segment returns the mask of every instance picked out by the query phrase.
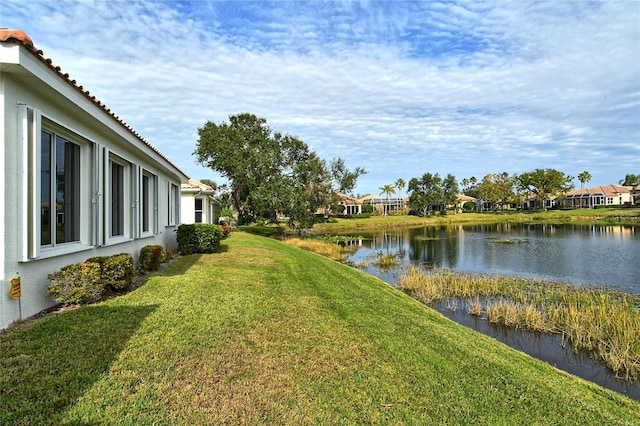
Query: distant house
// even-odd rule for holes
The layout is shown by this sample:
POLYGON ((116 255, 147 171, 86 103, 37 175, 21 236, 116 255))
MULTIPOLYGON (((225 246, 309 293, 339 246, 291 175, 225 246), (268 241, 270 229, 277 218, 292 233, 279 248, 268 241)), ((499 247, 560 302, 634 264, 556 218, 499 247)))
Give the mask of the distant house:
POLYGON ((181 185, 181 222, 186 224, 201 223, 217 224, 220 216, 221 204, 214 196, 215 190, 210 186, 194 180, 189 180, 188 182, 181 185))
POLYGON ((362 214, 362 201, 359 200, 353 197, 349 196, 345 194, 338 194, 339 199, 338 204, 344 206, 345 208, 342 214, 347 215, 362 214))
POLYGON ((634 200, 631 188, 619 185, 612 184, 569 191, 566 195, 564 202, 564 207, 572 209, 577 208, 593 208, 603 206, 615 206, 632 205, 634 200))
POLYGON ((406 210, 409 199, 408 197, 400 198, 383 198, 373 195, 368 195, 358 200, 364 204, 372 205, 375 211, 376 211, 380 214, 384 214, 393 211, 399 211, 406 210))
POLYGON ((2 175, 2 195, 0 199, 0 258, 0 328, 5 328, 14 321, 33 315, 56 303, 47 295, 48 275, 67 265, 84 261, 93 256, 127 252, 136 258, 141 248, 146 245, 176 246, 174 229, 180 222, 180 184, 188 181, 188 176, 85 89, 64 73, 38 50, 27 35, 19 30, 0 29, 0 107, 2 111, 0 129, 0 171, 2 175), (10 280, 20 277, 21 297, 11 298, 8 291, 10 280))
POLYGON ((473 197, 465 195, 466 194, 458 194, 456 198, 457 198, 456 208, 456 212, 462 212, 464 204, 468 202, 472 203, 476 203, 477 199, 473 197))
POLYGON ((559 198, 554 196, 549 196, 545 199, 543 205, 538 199, 537 194, 529 194, 525 199, 521 201, 520 206, 521 210, 530 210, 551 209, 555 208, 559 206, 559 198))

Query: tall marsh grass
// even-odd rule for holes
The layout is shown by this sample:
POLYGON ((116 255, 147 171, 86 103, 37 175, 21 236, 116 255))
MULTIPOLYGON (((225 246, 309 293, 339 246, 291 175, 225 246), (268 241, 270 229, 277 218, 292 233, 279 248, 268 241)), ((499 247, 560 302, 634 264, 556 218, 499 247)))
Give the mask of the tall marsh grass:
POLYGON ((305 250, 313 252, 337 261, 344 262, 346 259, 345 253, 348 253, 342 246, 336 243, 322 241, 314 239, 292 238, 288 238, 283 241, 287 244, 292 245, 305 250))
POLYGON ((489 322, 530 329, 535 331, 562 334, 563 338, 572 345, 574 351, 588 351, 603 362, 620 377, 633 381, 640 379, 640 296, 625 293, 605 288, 580 288, 570 284, 533 280, 522 278, 452 272, 448 270, 426 271, 413 266, 399 278, 399 288, 426 304, 436 301, 460 298, 471 300, 468 306, 468 313, 479 316, 484 315, 489 322))

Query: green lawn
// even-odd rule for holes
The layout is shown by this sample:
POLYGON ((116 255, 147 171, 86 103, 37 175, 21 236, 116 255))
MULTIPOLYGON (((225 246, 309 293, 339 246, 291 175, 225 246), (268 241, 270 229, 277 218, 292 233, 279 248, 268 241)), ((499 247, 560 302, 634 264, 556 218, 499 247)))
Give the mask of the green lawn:
POLYGON ((524 424, 594 424, 640 424, 640 403, 565 373, 455 323, 377 279, 326 258, 268 238, 237 232, 225 241, 221 254, 184 256, 130 294, 101 303, 50 316, 9 333, 0 339, 0 424, 138 425, 215 424, 524 424))

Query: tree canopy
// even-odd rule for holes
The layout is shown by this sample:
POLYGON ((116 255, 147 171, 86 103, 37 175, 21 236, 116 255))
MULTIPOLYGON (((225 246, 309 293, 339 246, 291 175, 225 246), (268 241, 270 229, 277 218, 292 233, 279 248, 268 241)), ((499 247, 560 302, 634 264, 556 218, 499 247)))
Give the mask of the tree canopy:
POLYGON ((636 174, 638 175, 631 173, 625 175, 625 179, 619 181, 620 184, 625 186, 629 186, 636 187, 640 185, 640 174, 636 174))
POLYGON ((247 113, 229 115, 229 121, 216 124, 208 120, 198 131, 199 138, 194 153, 198 163, 218 172, 229 181, 230 198, 239 219, 244 222, 262 218, 274 220, 280 215, 290 218, 290 226, 310 227, 313 223, 317 209, 328 207, 334 189, 333 182, 338 182, 338 188, 350 192, 355 186, 357 178, 367 172, 359 167, 352 171, 347 170, 342 159, 334 159, 329 170, 325 162, 301 140, 294 136, 275 131, 267 125, 266 119, 247 113))
POLYGON ((443 180, 438 174, 425 173, 421 178, 412 178, 409 182, 408 186, 409 196, 409 204, 410 208, 424 216, 430 212, 436 210, 446 212, 446 206, 455 204, 457 200, 457 196, 459 191, 457 182, 454 176, 450 174, 443 180))
POLYGON ((578 180, 581 182, 581 188, 584 188, 584 185, 587 181, 588 183, 592 178, 591 174, 587 171, 583 171, 577 175, 578 180))
POLYGON ((505 205, 515 201, 516 196, 514 190, 514 179, 506 172, 495 174, 490 173, 485 176, 478 187, 481 199, 495 202, 494 203, 494 209, 500 208, 504 208, 505 205))
POLYGON ((347 168, 343 159, 339 158, 334 158, 330 164, 330 169, 333 180, 334 188, 335 191, 341 193, 351 195, 356 185, 357 180, 360 176, 368 173, 363 167, 357 167, 352 171, 347 168))
POLYGON ((552 196, 557 196, 570 190, 575 186, 571 182, 574 178, 554 169, 535 169, 534 171, 526 172, 516 176, 515 181, 517 189, 521 192, 527 194, 535 194, 537 198, 544 208, 544 200, 552 196))

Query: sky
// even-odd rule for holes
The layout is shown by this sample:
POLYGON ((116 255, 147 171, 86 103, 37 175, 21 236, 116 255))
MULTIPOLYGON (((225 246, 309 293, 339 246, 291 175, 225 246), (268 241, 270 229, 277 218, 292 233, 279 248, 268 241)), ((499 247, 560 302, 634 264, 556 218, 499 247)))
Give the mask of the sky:
POLYGON ((130 1, 108 0, 81 1, 1 0, 0 27, 25 30, 37 48, 193 179, 211 179, 222 185, 223 177, 196 163, 193 153, 198 139, 197 130, 207 122, 226 123, 230 115, 245 112, 264 118, 272 129, 297 136, 323 159, 343 158, 348 168, 363 167, 369 172, 360 178, 353 193, 380 195, 382 186, 429 173, 481 180, 487 173, 522 173, 539 168, 554 168, 574 177, 586 170, 593 176, 587 187, 620 182, 629 173, 640 174, 640 1, 499 1, 495 2, 377 1, 130 1))

